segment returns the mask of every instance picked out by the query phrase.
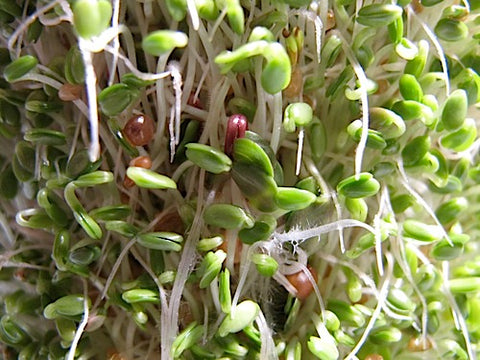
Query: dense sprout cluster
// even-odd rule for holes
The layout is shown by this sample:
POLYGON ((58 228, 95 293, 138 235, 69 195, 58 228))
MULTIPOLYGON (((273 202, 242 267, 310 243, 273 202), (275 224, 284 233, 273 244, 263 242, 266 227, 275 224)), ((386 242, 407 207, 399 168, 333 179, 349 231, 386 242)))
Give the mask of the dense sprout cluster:
POLYGON ((0 341, 4 359, 333 359, 475 359, 480 351, 480 268, 478 208, 480 176, 478 129, 480 92, 479 1, 400 0, 396 1, 346 0, 0 0, 0 167, 1 300, 0 341))

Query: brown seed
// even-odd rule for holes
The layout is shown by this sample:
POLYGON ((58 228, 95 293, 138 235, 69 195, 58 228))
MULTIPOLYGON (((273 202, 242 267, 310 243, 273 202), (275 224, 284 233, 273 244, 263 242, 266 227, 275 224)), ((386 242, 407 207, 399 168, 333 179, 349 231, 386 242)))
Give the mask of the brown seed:
MULTIPOLYGON (((294 274, 288 275, 286 277, 289 282, 297 289, 297 298, 302 300, 307 298, 312 292, 314 288, 309 278, 303 270, 294 274)), ((318 281, 318 277, 314 269, 310 265, 306 265, 316 283, 318 281)))
POLYGON ((135 186, 135 182, 130 178, 126 175, 125 175, 124 179, 123 184, 125 188, 133 188, 131 187, 135 186))
POLYGON ((378 354, 370 354, 366 356, 364 360, 383 360, 383 356, 382 356, 378 354))
POLYGON ((151 141, 153 137, 155 132, 155 128, 153 120, 149 117, 145 115, 136 115, 130 118, 123 129, 123 133, 131 144, 135 146, 142 146, 147 145, 151 141))
POLYGON ((179 320, 182 328, 184 328, 190 324, 195 320, 194 315, 190 306, 187 302, 183 302, 180 304, 179 311, 179 320))
POLYGON ((201 101, 198 97, 196 97, 194 92, 191 92, 187 101, 187 104, 194 107, 199 109, 203 109, 203 105, 201 101))
POLYGON ((161 231, 174 232, 183 233, 185 229, 183 221, 179 214, 175 209, 167 213, 163 212, 157 215, 155 219, 159 219, 154 226, 154 231, 161 231))
POLYGON ((150 169, 152 165, 152 161, 150 157, 148 156, 140 156, 131 160, 129 164, 130 166, 139 167, 147 169, 150 169))
POLYGON ((303 76, 301 70, 297 68, 296 68, 292 71, 290 84, 288 86, 284 91, 284 95, 289 98, 293 98, 294 97, 299 96, 303 86, 303 76))
POLYGON ((376 93, 378 94, 382 94, 389 89, 390 85, 388 81, 384 79, 377 80, 378 88, 376 93))
POLYGON ((413 0, 412 3, 412 7, 415 13, 421 13, 424 9, 423 5, 422 5, 420 0, 413 0))
POLYGON ((336 21, 334 13, 332 10, 329 10, 327 16, 327 20, 326 31, 331 29, 335 27, 336 23, 336 21))
POLYGON ((125 360, 125 358, 119 353, 114 349, 109 349, 107 352, 107 359, 110 360, 125 360))
POLYGON ((83 85, 77 84, 64 83, 60 88, 58 92, 58 97, 63 101, 72 101, 80 99, 82 95, 83 91, 83 85))
POLYGON ((431 340, 427 337, 411 337, 409 341, 408 346, 408 350, 412 352, 420 352, 428 350, 432 348, 432 344, 431 340))

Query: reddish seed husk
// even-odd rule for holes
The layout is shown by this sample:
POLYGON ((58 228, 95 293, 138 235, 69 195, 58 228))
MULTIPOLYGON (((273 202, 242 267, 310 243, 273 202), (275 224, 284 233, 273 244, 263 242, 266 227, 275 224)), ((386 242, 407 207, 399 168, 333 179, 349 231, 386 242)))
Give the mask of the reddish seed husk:
POLYGON ((58 92, 58 96, 60 100, 65 101, 72 101, 80 99, 84 90, 83 85, 79 85, 75 84, 65 83, 60 88, 58 92))
POLYGON ((148 156, 138 156, 130 161, 129 165, 132 166, 139 167, 147 169, 150 169, 152 165, 152 161, 150 157, 148 156))
POLYGON ((234 114, 229 117, 227 124, 225 143, 224 151, 228 155, 232 155, 234 143, 237 138, 243 138, 248 127, 248 122, 246 117, 242 114, 234 114))
POLYGON ((135 146, 144 146, 148 144, 152 139, 155 132, 155 128, 153 120, 149 117, 145 115, 136 115, 130 118, 123 129, 123 133, 131 144, 135 146))
POLYGON ((124 179, 123 184, 125 187, 126 188, 132 188, 135 184, 133 180, 131 179, 126 175, 125 175, 124 179))
MULTIPOLYGON (((152 163, 151 158, 148 156, 139 156, 137 157, 132 159, 129 164, 131 166, 139 167, 147 169, 151 169, 152 163)), ((123 183, 126 188, 130 188, 134 186, 135 184, 132 179, 130 179, 126 174, 123 183)))
POLYGON ((432 347, 432 344, 429 338, 416 337, 412 337, 409 341, 407 347, 409 351, 414 352, 420 352, 428 350, 432 347))
POLYGON ((383 356, 382 356, 378 354, 370 354, 365 357, 365 360, 383 360, 383 356))
POLYGON ((283 92, 286 97, 291 98, 298 96, 299 96, 301 89, 302 91, 303 81, 303 76, 301 71, 299 68, 295 68, 292 72, 290 84, 288 86, 283 92))
POLYGON ((195 97, 195 93, 193 91, 192 94, 191 92, 187 101, 187 104, 194 107, 199 109, 203 109, 203 107, 202 103, 198 97, 195 97))
MULTIPOLYGON (((304 271, 300 271, 300 272, 286 276, 287 280, 297 289, 297 298, 303 300, 307 298, 312 292, 314 288, 309 278, 304 271)), ((318 281, 318 277, 314 269, 310 265, 306 265, 316 283, 318 281)))

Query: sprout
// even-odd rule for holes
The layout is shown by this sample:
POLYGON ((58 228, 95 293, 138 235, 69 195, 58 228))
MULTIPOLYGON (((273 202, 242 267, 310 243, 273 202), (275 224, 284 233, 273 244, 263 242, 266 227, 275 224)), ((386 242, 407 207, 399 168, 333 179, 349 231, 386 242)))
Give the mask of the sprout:
POLYGON ((175 233, 165 232, 153 232, 151 233, 139 234, 138 236, 137 243, 142 246, 149 249, 168 251, 180 251, 181 247, 180 243, 183 242, 183 236, 179 234, 175 233))
POLYGON ((23 76, 36 67, 39 61, 33 56, 29 55, 25 55, 15 60, 5 67, 3 75, 5 79, 9 82, 14 82, 19 80, 23 76))
POLYGON ((355 198, 360 198, 372 196, 376 194, 380 188, 380 185, 377 180, 374 179, 372 174, 367 173, 363 173, 358 176, 352 176, 345 179, 340 182, 337 186, 337 192, 346 197, 355 198))
POLYGON ((273 276, 276 272, 278 268, 278 264, 276 260, 270 256, 266 254, 254 254, 252 257, 252 261, 255 265, 257 269, 258 272, 264 276, 269 277, 273 276))
POLYGON ((274 172, 272 164, 268 156, 265 152, 260 145, 257 144, 253 141, 247 138, 240 138, 235 141, 234 145, 234 149, 233 156, 235 161, 239 163, 243 163, 251 167, 255 167, 263 173, 264 173, 268 176, 273 176, 274 172))
POLYGON ((245 44, 232 52, 228 51, 221 53, 215 58, 215 62, 220 66, 222 74, 230 71, 236 63, 245 59, 258 55, 263 55, 266 61, 261 77, 262 86, 269 94, 274 94, 286 88, 290 82, 291 66, 288 56, 283 46, 278 43, 271 43, 263 40, 259 40, 245 44))
POLYGON ((334 342, 330 341, 330 339, 326 340, 322 340, 322 339, 311 335, 307 344, 308 348, 318 359, 325 360, 335 360, 339 358, 339 352, 334 342))
POLYGON ((155 56, 160 56, 169 52, 173 50, 175 47, 182 48, 186 46, 188 42, 188 37, 183 33, 178 31, 164 30, 158 30, 151 33, 144 38, 142 42, 142 46, 145 52, 155 56))
POLYGON ((384 26, 390 24, 402 15, 402 8, 398 6, 394 5, 386 4, 371 4, 373 5, 368 5, 361 8, 358 13, 358 17, 356 19, 357 22, 365 26, 378 27, 384 26))
POLYGON ((282 187, 278 187, 277 192, 275 196, 275 200, 278 206, 283 209, 288 210, 299 210, 304 209, 311 205, 316 199, 315 195, 308 191, 295 188, 282 187))
POLYGON ((218 150, 210 146, 205 145, 196 143, 190 143, 185 146, 186 148, 186 157, 191 161, 200 167, 212 173, 217 174, 224 172, 228 172, 230 170, 232 162, 225 154, 218 150))
POLYGON ((227 229, 233 229, 247 227, 245 228, 250 228, 254 225, 253 221, 250 216, 246 214, 244 210, 240 207, 227 204, 211 204, 205 211, 203 216, 206 223, 210 225, 219 227, 227 229))
POLYGON ((254 302, 250 300, 245 300, 237 305, 234 310, 230 314, 225 317, 218 330, 218 336, 224 337, 230 333, 235 333, 240 331, 246 327, 255 320, 259 313, 259 306, 254 302))
MULTIPOLYGON (((43 314, 46 319, 66 318, 68 319, 75 318, 84 313, 84 303, 85 301, 82 295, 74 294, 64 296, 49 304, 44 308, 43 314)), ((91 307, 90 299, 87 299, 88 307, 91 307)))
POLYGON ((112 7, 110 2, 106 0, 78 0, 74 2, 73 11, 73 22, 76 32, 82 37, 88 39, 95 36, 99 36, 108 26, 112 15, 112 7))
POLYGON ((223 313, 228 314, 231 312, 231 301, 230 278, 230 273, 228 269, 226 269, 220 273, 219 278, 219 300, 221 307, 223 313))
POLYGON ((452 42, 462 40, 468 36, 468 27, 462 21, 455 19, 450 18, 446 19, 441 19, 436 25, 434 30, 436 35, 442 40, 452 42))
POLYGON ((463 124, 465 120, 467 112, 468 104, 467 99, 467 95, 465 91, 461 89, 453 91, 446 101, 443 109, 441 118, 443 126, 448 130, 454 130, 460 128, 463 124))
POLYGON ((134 181, 134 183, 138 186, 151 189, 176 189, 177 186, 175 182, 166 176, 157 173, 151 170, 139 167, 131 166, 127 170, 127 176, 134 181))
POLYGON ((146 289, 132 289, 127 291, 122 294, 122 299, 128 303, 130 304, 139 303, 151 302, 155 303, 159 301, 157 293, 153 291, 146 289))
POLYGON ((104 114, 108 116, 113 116, 117 115, 123 111, 136 99, 138 95, 135 90, 131 89, 128 85, 120 83, 119 84, 115 84, 102 90, 98 95, 98 101, 101 109, 104 114))
POLYGON ((201 277, 199 284, 199 288, 205 288, 217 277, 221 270, 223 263, 227 256, 227 254, 222 250, 218 250, 215 252, 211 251, 206 254, 199 268, 198 272, 201 277))
POLYGON ((204 329, 202 325, 197 325, 197 322, 192 322, 189 326, 180 333, 174 341, 172 345, 172 357, 176 358, 180 357, 184 351, 190 348, 201 339, 203 335, 204 329))

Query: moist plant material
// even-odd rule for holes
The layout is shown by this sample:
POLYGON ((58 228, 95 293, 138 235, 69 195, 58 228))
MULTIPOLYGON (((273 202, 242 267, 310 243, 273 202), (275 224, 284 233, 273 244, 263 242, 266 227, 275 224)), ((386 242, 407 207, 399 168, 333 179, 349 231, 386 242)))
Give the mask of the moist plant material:
POLYGON ((0 343, 3 359, 282 359, 289 360, 312 359, 475 359, 480 351, 480 204, 479 125, 480 77, 480 1, 267 0, 0 0, 0 252, 0 343))

